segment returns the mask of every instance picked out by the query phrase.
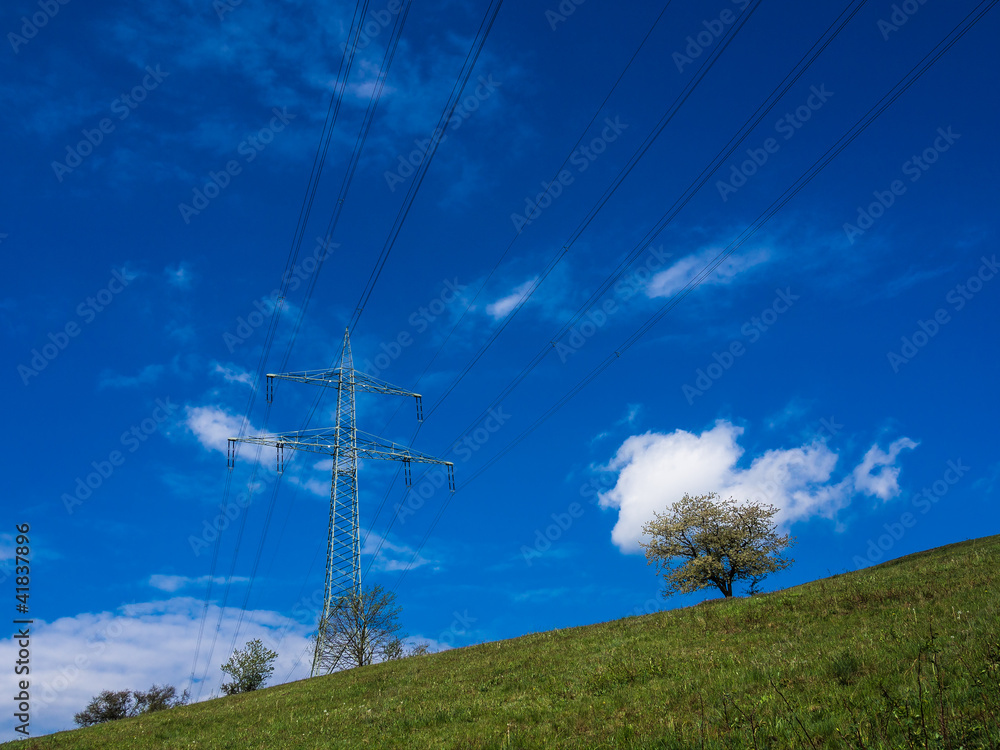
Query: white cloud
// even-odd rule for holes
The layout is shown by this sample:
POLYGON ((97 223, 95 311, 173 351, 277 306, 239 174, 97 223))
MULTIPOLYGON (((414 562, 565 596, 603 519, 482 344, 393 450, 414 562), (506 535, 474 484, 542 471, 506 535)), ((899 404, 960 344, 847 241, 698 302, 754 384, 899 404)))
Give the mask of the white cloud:
POLYGON ((724 420, 720 420, 699 435, 682 430, 666 434, 652 432, 630 437, 624 442, 606 468, 619 473, 614 487, 600 495, 601 507, 619 509, 619 518, 612 532, 612 540, 624 552, 638 552, 642 525, 687 493, 694 495, 715 491, 724 498, 758 501, 774 505, 779 509, 776 519, 782 527, 817 516, 831 518, 858 493, 875 496, 884 501, 898 494, 898 468, 893 464, 902 448, 914 448, 917 444, 907 438, 896 439, 886 454, 875 444, 858 467, 836 482, 831 478, 839 456, 819 439, 795 448, 770 450, 755 458, 746 469, 736 466, 745 451, 737 442, 744 429, 724 420))
POLYGON ((511 293, 489 304, 485 307, 486 313, 497 320, 504 318, 520 302, 522 298, 537 281, 538 277, 536 276, 515 288, 511 293))
POLYGON ((853 473, 855 487, 859 490, 875 496, 884 501, 891 499, 899 493, 898 477, 900 469, 894 465, 897 457, 901 450, 917 448, 917 443, 905 437, 896 440, 890 445, 888 453, 882 451, 878 445, 873 445, 866 454, 861 464, 856 467, 853 473), (874 469, 879 469, 878 473, 872 473, 874 469))
MULTIPOLYGON (((668 268, 654 275, 647 284, 647 295, 652 298, 661 297, 670 297, 687 285, 711 263, 714 258, 721 252, 721 248, 711 248, 689 255, 679 260, 668 268)), ((724 260, 701 284, 729 284, 739 275, 770 260, 772 254, 766 249, 759 249, 739 255, 733 255, 724 260)))
POLYGON ((396 544, 371 531, 365 540, 361 555, 375 555, 381 543, 381 548, 372 565, 373 569, 387 572, 407 570, 417 568, 433 562, 419 554, 414 558, 414 549, 405 545, 396 544))
MULTIPOLYGON (((31 729, 33 735, 76 728, 71 718, 102 690, 146 689, 155 684, 171 684, 181 690, 188 685, 204 601, 186 596, 167 600, 122 606, 115 612, 82 613, 50 622, 36 619, 30 628, 33 642, 31 679, 32 693, 31 729)), ((270 685, 308 677, 311 651, 308 634, 313 624, 304 625, 270 610, 246 611, 238 634, 237 647, 256 637, 279 654, 270 685)), ((196 675, 199 680, 208 671, 201 698, 216 694, 224 676, 217 666, 226 660, 240 614, 235 610, 226 609, 214 652, 209 660, 210 639, 203 639, 196 675)), ((10 636, 0 641, 0 659, 7 664, 15 662, 16 641, 10 636)), ((210 606, 207 622, 214 626, 219 617, 219 607, 210 606)))
POLYGON ((13 560, 15 557, 15 549, 16 547, 14 535, 7 533, 0 533, 0 560, 13 560))
MULTIPOLYGON (((242 418, 236 416, 217 406, 186 406, 186 412, 185 425, 206 449, 227 453, 228 445, 228 438, 238 436, 243 422, 242 418)), ((248 425, 247 434, 258 434, 258 432, 248 425)))
MULTIPOLYGON (((153 587, 169 593, 173 593, 189 585, 196 585, 207 584, 210 579, 208 575, 195 578, 175 575, 154 574, 150 576, 149 585, 153 587)), ((235 576, 229 579, 222 576, 217 576, 211 579, 214 584, 224 585, 228 580, 232 583, 247 583, 250 578, 235 576)))
POLYGON ((253 386, 253 376, 247 371, 233 364, 228 364, 224 365, 213 361, 214 367, 211 372, 220 375, 228 382, 244 384, 249 386, 253 386))

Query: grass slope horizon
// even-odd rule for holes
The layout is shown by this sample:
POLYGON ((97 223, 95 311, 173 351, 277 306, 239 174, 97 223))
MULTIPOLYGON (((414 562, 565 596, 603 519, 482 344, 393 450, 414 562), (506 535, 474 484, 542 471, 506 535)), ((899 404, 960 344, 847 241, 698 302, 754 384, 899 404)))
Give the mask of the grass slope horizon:
POLYGON ((997 593, 1000 535, 943 546, 786 589, 752 597, 710 600, 687 608, 535 634, 355 669, 88 728, 17 741, 17 748, 276 748, 354 747, 553 748, 1000 748, 1000 598, 997 593))

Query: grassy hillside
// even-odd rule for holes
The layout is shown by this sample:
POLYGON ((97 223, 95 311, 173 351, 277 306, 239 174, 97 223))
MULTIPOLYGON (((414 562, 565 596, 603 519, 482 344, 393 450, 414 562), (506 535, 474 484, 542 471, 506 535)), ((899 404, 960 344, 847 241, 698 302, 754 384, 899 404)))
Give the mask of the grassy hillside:
POLYGON ((61 748, 564 748, 1000 748, 1000 603, 997 588, 1000 535, 951 545, 760 597, 708 602, 689 608, 572 629, 548 632, 360 669, 17 744, 18 750, 61 748))

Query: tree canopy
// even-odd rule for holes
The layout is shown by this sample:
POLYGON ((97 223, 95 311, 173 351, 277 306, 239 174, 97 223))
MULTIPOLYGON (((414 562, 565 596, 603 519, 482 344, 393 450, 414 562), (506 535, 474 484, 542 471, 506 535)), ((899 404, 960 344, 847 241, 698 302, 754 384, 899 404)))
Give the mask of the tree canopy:
POLYGON ((138 715, 171 708, 186 704, 189 698, 189 693, 186 689, 182 694, 178 695, 175 687, 170 685, 158 686, 154 684, 148 691, 103 691, 92 699, 85 709, 74 716, 74 722, 81 726, 85 727, 138 715))
POLYGON ((352 592, 338 599, 325 622, 321 623, 319 628, 320 650, 319 664, 327 672, 371 664, 381 660, 400 658, 406 655, 403 648, 399 619, 401 608, 395 605, 395 595, 376 584, 370 588, 363 589, 358 595, 352 592))
POLYGON ((261 639, 255 639, 248 642, 244 649, 235 651, 227 663, 221 666, 222 671, 232 677, 234 681, 222 684, 222 691, 227 695, 253 691, 259 689, 273 673, 274 669, 273 663, 279 654, 263 646, 261 639))
POLYGON ((749 581, 751 594, 755 592, 757 584, 770 573, 789 567, 794 561, 779 554, 795 542, 787 535, 779 536, 772 519, 779 509, 771 505, 754 502, 738 503, 733 499, 722 501, 715 492, 693 497, 687 494, 664 513, 654 513, 654 518, 642 527, 650 541, 640 541, 650 565, 655 562, 666 583, 664 597, 679 593, 689 593, 715 585, 726 597, 732 597, 734 582, 749 581))

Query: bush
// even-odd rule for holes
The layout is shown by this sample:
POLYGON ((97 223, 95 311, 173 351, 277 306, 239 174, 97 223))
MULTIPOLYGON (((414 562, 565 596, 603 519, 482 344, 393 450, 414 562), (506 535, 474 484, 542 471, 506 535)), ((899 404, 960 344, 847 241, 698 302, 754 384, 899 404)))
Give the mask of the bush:
POLYGON ((277 653, 266 648, 258 638, 246 643, 244 650, 237 650, 226 664, 221 666, 222 671, 232 677, 233 681, 222 685, 223 692, 228 695, 254 691, 261 688, 274 671, 273 661, 278 657, 277 653))
POLYGON ((74 716, 74 722, 81 726, 86 727, 187 704, 190 696, 187 689, 178 697, 176 688, 170 685, 158 686, 154 684, 148 691, 103 691, 92 699, 86 708, 74 716))

